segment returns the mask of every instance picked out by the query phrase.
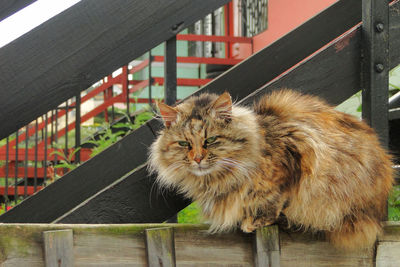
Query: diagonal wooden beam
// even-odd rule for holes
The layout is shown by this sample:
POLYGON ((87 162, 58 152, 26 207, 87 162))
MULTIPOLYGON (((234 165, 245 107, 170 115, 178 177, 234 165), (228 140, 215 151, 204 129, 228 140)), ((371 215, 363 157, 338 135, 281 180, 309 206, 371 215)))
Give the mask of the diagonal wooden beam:
MULTIPOLYGON (((358 91, 359 85, 360 55, 360 33, 359 27, 354 29, 305 60, 289 71, 242 100, 243 104, 251 104, 264 93, 284 87, 295 88, 300 91, 320 95, 334 103, 339 103, 358 91)), ((157 190, 151 190, 155 178, 147 173, 144 168, 128 175, 111 186, 91 197, 55 221, 59 223, 115 223, 138 222, 163 222, 186 205, 188 201, 179 196, 175 196, 172 201, 170 194, 166 200, 161 194, 154 196, 157 190), (150 204, 157 205, 165 205, 173 201, 174 205, 168 204, 170 208, 150 208, 150 204), (154 199, 149 202, 149 195, 154 199), (157 202, 154 197, 158 198, 157 202)), ((150 122, 153 128, 160 127, 150 122)))
POLYGON ((0 140, 61 103, 72 97, 121 66, 126 64, 162 42, 172 37, 188 26, 229 1, 225 0, 205 0, 201 1, 183 0, 157 1, 134 0, 130 1, 123 0, 107 1, 83 0, 42 24, 36 28, 0 49, 0 108, 0 140))
POLYGON ((0 21, 12 15, 22 9, 35 2, 37 1, 35 0, 12 0, 14 1, 6 0, 0 0, 0 21))
MULTIPOLYGON (((156 120, 152 120, 144 126, 123 139, 43 190, 0 217, 0 222, 51 222, 57 219, 68 218, 73 223, 77 217, 86 216, 86 222, 109 222, 114 218, 116 223, 126 219, 125 214, 130 221, 163 221, 189 202, 178 196, 165 201, 175 203, 167 208, 148 210, 144 207, 149 204, 148 194, 140 194, 142 184, 145 192, 149 192, 149 183, 153 178, 135 180, 129 177, 137 177, 135 172, 125 175, 136 167, 146 163, 147 148, 154 140, 156 132, 163 126, 156 120), (131 205, 130 210, 138 208, 141 212, 133 213, 123 213, 126 208, 118 209, 118 202, 124 207, 131 205), (139 198, 134 200, 126 194, 134 195, 137 191, 124 190, 125 186, 133 189, 136 185, 139 189, 139 198)), ((240 64, 232 68, 241 75, 233 76, 228 73, 219 77, 216 82, 223 88, 214 88, 211 83, 203 87, 200 92, 209 91, 218 93, 226 89, 239 100, 258 89, 260 89, 246 99, 244 103, 250 103, 264 93, 282 86, 294 87, 301 91, 305 91, 309 93, 319 94, 330 102, 336 104, 353 94, 359 88, 360 50, 360 36, 357 27, 350 32, 320 50, 298 64, 297 59, 288 59, 289 63, 281 61, 285 53, 300 46, 306 49, 318 38, 314 37, 297 39, 297 34, 292 35, 294 39, 284 37, 289 44, 281 44, 288 49, 283 50, 275 45, 265 48, 263 52, 254 55, 246 61, 254 62, 254 65, 240 64), (298 65, 279 77, 273 76, 268 72, 279 64, 298 65), (230 85, 236 82, 242 86, 231 89, 230 85), (254 77, 259 77, 257 82, 251 81, 254 77), (260 56, 263 61, 263 67, 259 67, 261 63, 260 56), (265 55, 275 55, 268 59, 265 55), (247 86, 241 80, 249 82, 247 86), (254 72, 259 73, 254 76, 254 72)), ((313 27, 321 27, 321 20, 318 16, 311 20, 315 23, 313 27)), ((157 205, 164 202, 164 198, 158 197, 157 205)), ((400 58, 392 57, 392 62, 400 62, 400 58)), ((337 15, 328 19, 338 18, 337 15)), ((399 31, 400 27, 392 30, 399 31)), ((303 59, 308 57, 307 52, 303 59)), ((346 12, 340 14, 346 16, 346 12)), ((399 8, 397 4, 393 7, 399 8)))

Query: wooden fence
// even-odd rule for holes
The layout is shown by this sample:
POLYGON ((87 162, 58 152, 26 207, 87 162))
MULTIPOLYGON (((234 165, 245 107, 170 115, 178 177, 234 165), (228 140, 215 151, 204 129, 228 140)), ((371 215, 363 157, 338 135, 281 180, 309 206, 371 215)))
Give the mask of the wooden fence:
POLYGON ((160 224, 88 225, 50 224, 0 224, 0 266, 147 266, 297 266, 399 266, 400 258, 400 222, 385 222, 385 233, 378 243, 376 251, 348 252, 335 250, 323 237, 309 233, 278 231, 277 225, 260 229, 254 234, 245 234, 241 232, 226 234, 207 234, 208 225, 160 224))

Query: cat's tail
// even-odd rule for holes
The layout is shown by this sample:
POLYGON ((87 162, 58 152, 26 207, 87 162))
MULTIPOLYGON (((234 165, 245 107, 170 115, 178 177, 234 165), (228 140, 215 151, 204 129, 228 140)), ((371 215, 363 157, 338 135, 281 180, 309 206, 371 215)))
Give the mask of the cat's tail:
POLYGON ((379 220, 373 219, 367 216, 363 216, 360 218, 355 218, 351 216, 353 218, 345 218, 343 224, 339 229, 326 233, 328 240, 336 247, 342 250, 347 250, 351 251, 365 249, 372 249, 378 237, 382 232, 382 228, 381 224, 379 220))

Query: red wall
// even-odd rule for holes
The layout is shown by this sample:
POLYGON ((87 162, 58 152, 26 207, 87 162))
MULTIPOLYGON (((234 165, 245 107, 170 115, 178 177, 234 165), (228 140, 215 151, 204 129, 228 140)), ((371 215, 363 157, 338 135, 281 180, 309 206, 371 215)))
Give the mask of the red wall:
MULTIPOLYGON (((292 30, 314 16, 334 3, 338 0, 268 0, 268 29, 259 35, 253 37, 253 52, 256 52, 268 45, 292 30)), ((248 57, 250 52, 250 47, 242 46, 240 48, 236 47, 236 57, 243 58, 248 57)))

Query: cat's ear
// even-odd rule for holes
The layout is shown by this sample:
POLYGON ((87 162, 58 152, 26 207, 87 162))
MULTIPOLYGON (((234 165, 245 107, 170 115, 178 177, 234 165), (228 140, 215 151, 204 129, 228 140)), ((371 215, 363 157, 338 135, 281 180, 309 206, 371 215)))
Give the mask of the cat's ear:
POLYGON ((166 126, 169 127, 172 123, 176 121, 178 113, 178 112, 176 109, 161 102, 157 102, 157 105, 160 111, 160 113, 163 119, 166 126))
POLYGON ((215 101, 212 106, 212 109, 216 111, 217 114, 223 117, 230 117, 230 116, 232 112, 232 100, 230 95, 228 92, 224 92, 223 94, 218 97, 215 101))

